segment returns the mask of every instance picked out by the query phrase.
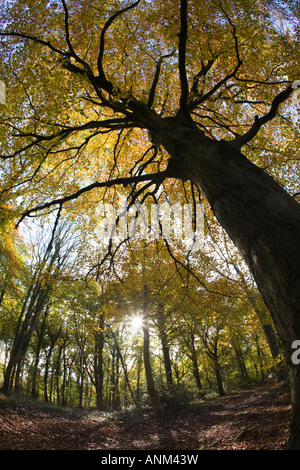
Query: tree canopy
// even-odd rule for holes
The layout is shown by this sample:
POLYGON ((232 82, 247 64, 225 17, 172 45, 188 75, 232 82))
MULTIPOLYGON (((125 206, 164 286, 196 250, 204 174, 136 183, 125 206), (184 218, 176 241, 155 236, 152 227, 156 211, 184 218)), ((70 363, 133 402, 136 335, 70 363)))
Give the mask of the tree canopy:
POLYGON ((125 185, 130 193, 137 194, 143 186, 136 183, 145 181, 144 192, 151 189, 172 175, 166 151, 152 140, 151 132, 166 119, 176 115, 184 103, 197 126, 212 139, 232 141, 244 146, 244 150, 251 160, 275 175, 292 194, 298 192, 299 168, 296 157, 298 130, 295 106, 290 103, 277 114, 278 105, 291 93, 290 83, 294 80, 299 61, 297 11, 295 2, 209 2, 189 2, 187 14, 185 2, 156 2, 46 2, 15 2, 2 3, 2 16, 5 20, 1 33, 2 43, 1 52, 2 76, 7 84, 7 105, 2 107, 2 141, 3 181, 2 194, 17 194, 23 202, 19 205, 21 214, 35 215, 38 209, 67 207, 78 213, 82 203, 87 214, 89 207, 111 192, 107 190, 117 183, 125 185), (273 123, 268 123, 276 116, 276 134, 273 123), (264 132, 258 132, 263 124, 264 132))

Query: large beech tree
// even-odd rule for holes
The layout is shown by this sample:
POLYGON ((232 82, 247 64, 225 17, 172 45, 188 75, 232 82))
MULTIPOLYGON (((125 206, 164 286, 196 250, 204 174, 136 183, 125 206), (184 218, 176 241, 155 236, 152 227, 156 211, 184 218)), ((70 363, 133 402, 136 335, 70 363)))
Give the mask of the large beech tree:
POLYGON ((300 338, 300 209, 296 197, 299 174, 297 163, 297 104, 291 98, 299 57, 299 7, 296 1, 209 0, 205 2, 197 0, 138 1, 44 0, 23 2, 16 0, 2 2, 1 52, 2 76, 7 85, 7 104, 2 106, 1 197, 8 204, 19 195, 21 220, 56 210, 58 218, 63 210, 81 218, 93 212, 93 205, 119 185, 124 186, 131 202, 143 201, 146 195, 155 199, 163 187, 167 192, 175 180, 198 189, 208 202, 213 213, 234 243, 248 266, 270 312, 283 345, 290 374, 293 409, 289 448, 300 449, 300 371, 291 359, 293 341, 300 338))

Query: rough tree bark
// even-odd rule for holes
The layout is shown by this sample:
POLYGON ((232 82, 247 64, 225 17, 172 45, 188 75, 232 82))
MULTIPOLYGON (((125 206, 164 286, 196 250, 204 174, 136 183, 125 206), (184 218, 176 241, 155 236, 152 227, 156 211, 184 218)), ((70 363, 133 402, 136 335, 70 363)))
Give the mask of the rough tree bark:
POLYGON ((206 197, 214 214, 240 252, 254 278, 272 317, 284 349, 289 372, 293 411, 289 449, 300 449, 300 369, 291 361, 292 345, 293 341, 300 338, 300 206, 271 176, 248 160, 234 143, 222 141, 213 141, 205 136, 188 117, 179 116, 173 119, 165 119, 157 133, 157 137, 171 156, 170 165, 174 175, 193 182, 206 197))

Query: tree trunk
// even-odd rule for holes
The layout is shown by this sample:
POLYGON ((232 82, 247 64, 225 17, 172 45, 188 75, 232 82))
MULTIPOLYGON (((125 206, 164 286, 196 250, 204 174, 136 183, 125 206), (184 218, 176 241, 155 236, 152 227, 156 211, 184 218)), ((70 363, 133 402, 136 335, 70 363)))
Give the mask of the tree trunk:
POLYGON ((1 388, 2 393, 6 394, 11 390, 12 386, 13 376, 15 367, 17 363, 18 356, 16 351, 12 350, 7 366, 5 369, 4 375, 4 379, 2 389, 1 388))
POLYGON ((169 346, 167 342, 167 340, 165 332, 164 331, 161 335, 161 341, 163 354, 164 364, 165 371, 167 384, 172 387, 173 383, 172 368, 171 363, 169 346))
POLYGON ((139 404, 140 400, 140 390, 141 374, 143 359, 142 354, 142 350, 141 353, 138 353, 137 360, 137 372, 136 391, 136 403, 139 404))
POLYGON ((78 398, 78 407, 81 409, 83 407, 84 389, 85 376, 84 371, 84 353, 82 348, 80 346, 79 351, 78 358, 76 362, 76 366, 77 372, 76 374, 77 378, 78 398))
POLYGON ((162 347, 164 367, 166 376, 167 385, 172 387, 173 383, 172 368, 170 355, 170 351, 166 329, 166 323, 164 309, 163 305, 159 305, 157 315, 157 323, 162 347))
POLYGON ((300 371, 298 366, 291 362, 291 347, 294 340, 300 340, 300 206, 272 177, 252 163, 231 143, 223 141, 214 141, 205 136, 190 119, 182 116, 160 120, 160 125, 155 127, 155 135, 171 156, 170 165, 174 176, 191 181, 200 189, 210 204, 212 211, 231 239, 248 265, 260 292, 269 310, 283 347, 289 371, 293 411, 293 416, 289 448, 300 450, 300 371))
POLYGON ((202 384, 200 376, 199 368, 198 364, 196 348, 195 343, 195 336, 193 332, 191 334, 191 353, 187 356, 191 359, 193 367, 193 375, 195 379, 198 391, 200 397, 204 397, 203 387, 202 384))
MULTIPOLYGON (((10 375, 19 362, 23 360, 26 354, 31 337, 40 317, 42 311, 48 299, 48 295, 51 287, 42 288, 40 282, 37 282, 32 290, 31 286, 24 301, 21 312, 19 316, 12 347, 9 362, 6 370, 2 389, 3 393, 8 393, 13 379, 10 375), (28 306, 27 304, 29 297, 30 299, 28 306)), ((17 382, 16 386, 19 386, 17 382)))
POLYGON ((16 365, 15 379, 14 390, 17 393, 21 393, 22 389, 22 383, 23 367, 23 363, 24 359, 22 357, 16 365))
POLYGON ((119 357, 118 350, 116 346, 116 345, 115 341, 111 349, 111 357, 112 363, 111 367, 110 386, 110 403, 113 409, 118 409, 120 405, 120 401, 119 380, 119 357))
POLYGON ((235 344, 235 341, 232 345, 235 355, 237 362, 238 367, 240 371, 241 377, 244 383, 249 383, 250 379, 249 376, 244 359, 242 351, 238 344, 235 344))
POLYGON ((265 378, 263 355, 260 346, 259 341, 259 337, 257 334, 256 338, 256 342, 257 358, 259 366, 260 372, 260 379, 262 382, 265 378))
POLYGON ((156 389, 153 376, 151 363, 150 356, 150 339, 148 323, 148 286, 144 284, 144 323, 143 329, 144 343, 144 363, 147 385, 149 395, 151 399, 154 414, 155 418, 159 418, 162 413, 159 397, 156 389))
POLYGON ((48 393, 48 377, 49 373, 50 357, 49 358, 47 354, 46 359, 44 374, 44 399, 47 404, 49 402, 48 393))
POLYGON ((137 405, 137 401, 135 397, 130 383, 127 369, 125 361, 118 342, 117 339, 116 335, 112 329, 111 332, 111 333, 114 340, 115 347, 117 351, 123 370, 125 378, 125 382, 127 385, 128 389, 130 393, 134 403, 137 405))
POLYGON ((82 371, 80 371, 80 374, 78 378, 78 405, 79 409, 82 409, 83 407, 84 386, 84 377, 82 371))
POLYGON ((42 320, 41 328, 39 332, 38 331, 36 332, 38 340, 36 349, 35 353, 35 357, 32 375, 31 394, 31 396, 37 399, 39 394, 38 385, 39 368, 40 354, 42 346, 42 342, 45 330, 46 319, 48 314, 48 306, 42 320))
POLYGON ((44 398, 47 403, 48 403, 49 399, 48 394, 48 381, 50 362, 51 356, 56 342, 60 335, 62 331, 62 327, 60 327, 56 333, 52 334, 51 331, 48 331, 48 335, 50 339, 50 345, 48 351, 46 351, 46 346, 44 345, 45 354, 46 360, 45 364, 44 377, 44 398))
POLYGON ((63 352, 64 344, 63 344, 59 347, 56 360, 55 377, 56 375, 56 399, 58 407, 61 404, 60 387, 61 366, 61 356, 63 352))
POLYGON ((148 392, 151 399, 154 414, 155 418, 159 418, 161 414, 161 410, 160 401, 156 390, 152 372, 149 347, 150 343, 149 329, 146 325, 144 328, 143 326, 144 342, 144 364, 147 384, 148 392))
POLYGON ((63 368, 62 375, 61 394, 61 404, 62 406, 66 406, 67 404, 66 392, 67 386, 67 371, 68 367, 66 355, 66 348, 64 347, 63 351, 62 362, 63 368))
POLYGON ((104 316, 100 312, 99 323, 99 331, 95 331, 95 344, 94 367, 95 380, 96 396, 96 405, 99 410, 103 410, 104 407, 103 392, 104 373, 103 368, 103 359, 104 337, 104 316))
POLYGON ((225 396, 225 392, 224 390, 220 367, 217 361, 214 364, 214 369, 216 377, 217 384, 218 390, 220 396, 225 396))

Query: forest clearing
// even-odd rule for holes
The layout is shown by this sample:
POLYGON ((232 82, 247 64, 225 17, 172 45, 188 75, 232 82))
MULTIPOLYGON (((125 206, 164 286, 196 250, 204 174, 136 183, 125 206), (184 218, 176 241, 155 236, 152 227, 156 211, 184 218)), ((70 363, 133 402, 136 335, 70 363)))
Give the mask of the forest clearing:
POLYGON ((152 450, 283 450, 288 440, 291 409, 288 395, 279 391, 272 381, 267 381, 264 384, 223 397, 197 403, 185 411, 164 418, 155 422, 151 415, 127 412, 103 413, 96 411, 81 411, 48 406, 5 397, 0 397, 0 421, 1 425, 0 436, 0 450, 134 450, 139 451, 152 450))

